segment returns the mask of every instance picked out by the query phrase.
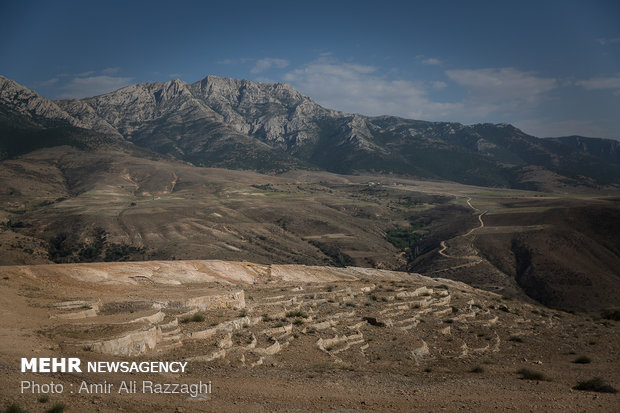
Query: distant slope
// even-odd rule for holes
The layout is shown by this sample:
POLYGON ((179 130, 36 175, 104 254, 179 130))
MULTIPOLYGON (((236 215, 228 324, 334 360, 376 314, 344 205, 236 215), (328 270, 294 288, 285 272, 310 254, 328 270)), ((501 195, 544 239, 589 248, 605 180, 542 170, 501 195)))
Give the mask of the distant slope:
POLYGON ((615 164, 620 164, 620 141, 612 139, 592 138, 572 135, 574 136, 551 138, 547 138, 548 140, 558 142, 571 147, 576 150, 585 152, 591 155, 615 164))

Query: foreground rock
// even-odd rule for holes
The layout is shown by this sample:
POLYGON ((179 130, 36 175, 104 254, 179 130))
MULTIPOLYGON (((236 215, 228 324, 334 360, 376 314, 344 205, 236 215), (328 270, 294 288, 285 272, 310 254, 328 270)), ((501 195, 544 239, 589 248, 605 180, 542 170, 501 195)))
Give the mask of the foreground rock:
MULTIPOLYGON (((24 406, 37 407, 37 395, 18 393, 19 380, 44 380, 45 376, 19 373, 19 359, 24 356, 77 357, 86 360, 187 361, 189 370, 182 375, 166 377, 143 374, 82 375, 79 380, 106 381, 117 385, 125 379, 188 382, 212 380, 214 393, 186 399, 178 395, 56 394, 52 401, 62 401, 75 411, 82 411, 101 401, 100 411, 148 409, 195 411, 268 410, 324 410, 337 409, 387 411, 442 408, 451 411, 461 408, 480 410, 500 408, 577 411, 613 411, 619 396, 570 391, 577 382, 599 375, 616 387, 620 381, 617 347, 618 327, 614 322, 601 322, 505 299, 493 293, 478 290, 458 282, 414 274, 370 269, 267 265, 217 261, 176 261, 172 262, 106 263, 0 267, 2 298, 0 305, 5 319, 0 330, 0 352, 6 373, 0 380, 0 396, 3 406, 15 401, 24 406), (515 373, 521 368, 533 369, 552 381, 526 381, 515 373), (586 365, 572 363, 577 354, 590 356, 592 362, 586 365)), ((53 379, 68 386, 75 378, 60 374, 53 379)))

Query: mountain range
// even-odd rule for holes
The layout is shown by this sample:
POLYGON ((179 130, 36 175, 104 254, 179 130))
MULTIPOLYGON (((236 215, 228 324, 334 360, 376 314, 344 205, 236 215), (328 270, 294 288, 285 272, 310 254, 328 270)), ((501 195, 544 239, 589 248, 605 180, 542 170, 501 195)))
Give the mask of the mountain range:
POLYGON ((554 191, 567 187, 608 188, 620 185, 620 141, 574 136, 555 138, 539 138, 529 135, 509 124, 483 124, 467 125, 451 122, 432 122, 388 116, 372 117, 326 109, 285 83, 268 84, 214 76, 207 77, 191 84, 178 80, 137 84, 106 94, 85 99, 49 100, 7 78, 0 77, 0 156, 7 158, 41 145, 51 145, 56 136, 88 136, 88 140, 117 145, 130 145, 201 166, 256 170, 260 172, 279 173, 294 169, 318 169, 347 174, 364 172, 387 173, 485 186, 554 191))

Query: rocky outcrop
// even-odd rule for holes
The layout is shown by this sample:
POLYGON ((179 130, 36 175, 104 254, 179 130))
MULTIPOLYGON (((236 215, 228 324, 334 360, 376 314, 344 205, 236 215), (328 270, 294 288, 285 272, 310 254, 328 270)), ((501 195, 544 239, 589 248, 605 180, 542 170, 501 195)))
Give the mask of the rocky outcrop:
POLYGON ((244 291, 238 291, 227 294, 216 294, 205 296, 201 296, 189 298, 182 301, 168 301, 158 302, 154 304, 155 308, 188 309, 195 311, 199 311, 230 308, 237 309, 241 309, 245 308, 244 291))
POLYGON ((157 326, 153 326, 146 330, 140 331, 135 331, 120 337, 108 340, 95 342, 88 344, 89 350, 94 352, 113 355, 128 356, 137 356, 154 350, 157 344, 161 339, 161 329, 157 326))
POLYGON ((57 103, 40 96, 35 92, 7 78, 0 76, 0 105, 4 105, 19 113, 33 120, 34 123, 44 126, 70 125, 81 127, 88 127, 88 125, 80 121, 59 107, 57 103))

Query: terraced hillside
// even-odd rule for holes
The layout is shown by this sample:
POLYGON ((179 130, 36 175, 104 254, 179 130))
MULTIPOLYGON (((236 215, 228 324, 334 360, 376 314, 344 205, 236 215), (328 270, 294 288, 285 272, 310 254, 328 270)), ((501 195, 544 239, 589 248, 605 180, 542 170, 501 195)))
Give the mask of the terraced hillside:
POLYGON ((404 411, 418 408, 487 410, 493 408, 580 411, 614 411, 618 395, 585 393, 570 389, 579 381, 598 376, 618 387, 620 360, 617 352, 618 324, 554 311, 473 288, 459 282, 409 273, 353 267, 341 268, 212 261, 153 261, 138 263, 98 263, 0 267, 3 322, 0 353, 5 372, 0 382, 0 403, 37 407, 37 397, 26 393, 13 400, 19 380, 45 380, 50 376, 19 373, 19 358, 25 355, 78 357, 84 360, 188 361, 188 372, 178 375, 138 374, 53 374, 54 381, 76 386, 83 380, 119 384, 123 379, 188 382, 211 380, 214 392, 188 397, 178 395, 108 394, 52 395, 52 401, 63 401, 71 411, 116 411, 138 405, 172 411, 238 411, 289 410, 404 411), (541 376, 536 380, 521 379, 517 371, 528 368, 541 376), (589 364, 572 363, 580 355, 588 358, 589 364))

